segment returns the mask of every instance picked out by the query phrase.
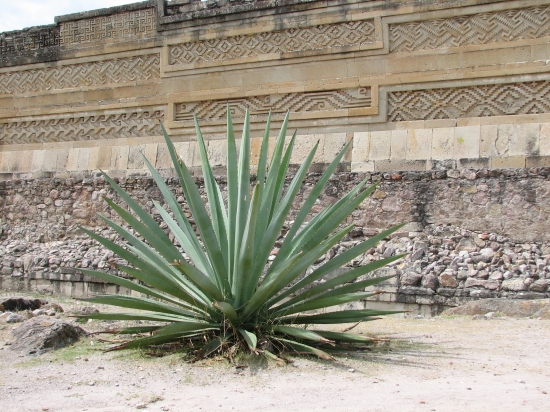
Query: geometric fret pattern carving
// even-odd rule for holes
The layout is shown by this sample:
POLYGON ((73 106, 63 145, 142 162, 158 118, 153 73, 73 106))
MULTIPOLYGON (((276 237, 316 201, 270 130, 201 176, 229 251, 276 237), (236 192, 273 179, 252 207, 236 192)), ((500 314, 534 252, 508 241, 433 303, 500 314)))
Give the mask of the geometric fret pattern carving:
POLYGON ((229 104, 231 112, 234 117, 244 117, 247 108, 251 115, 267 115, 270 110, 274 113, 284 113, 290 110, 291 113, 324 112, 350 108, 362 108, 371 106, 371 90, 368 86, 351 89, 296 93, 276 94, 263 96, 238 98, 176 104, 175 111, 175 121, 193 120, 193 113, 198 119, 209 120, 223 119, 226 115, 227 104, 229 104))
POLYGON ((92 42, 101 42, 112 39, 119 39, 135 35, 145 35, 155 32, 156 24, 156 16, 154 7, 153 8, 131 11, 67 22, 61 23, 60 38, 61 36, 61 45, 67 46, 77 44, 92 42))
POLYGON ((197 62, 207 62, 228 60, 274 53, 278 54, 321 49, 335 49, 343 47, 356 46, 376 41, 375 25, 373 20, 362 21, 316 26, 307 28, 289 29, 281 31, 239 36, 203 41, 184 43, 170 48, 170 64, 189 64, 197 62))
POLYGON ((433 49, 513 41, 525 39, 533 39, 546 37, 550 35, 550 6, 529 8, 478 14, 470 16, 465 16, 446 19, 394 24, 390 24, 390 52, 411 52, 416 50, 433 49))
POLYGON ((535 81, 518 83, 435 89, 388 92, 388 122, 437 119, 455 119, 469 117, 480 117, 510 115, 527 114, 550 113, 550 81, 535 81))
POLYGON ((13 94, 29 92, 37 92, 53 90, 129 82, 152 79, 160 77, 160 54, 149 55, 111 60, 36 69, 29 70, 0 73, 0 94, 13 94))
POLYGON ((59 27, 55 25, 34 27, 26 30, 9 32, 0 34, 0 55, 18 52, 18 53, 36 50, 59 45, 60 43, 59 27))
POLYGON ((0 144, 17 144, 42 143, 111 139, 135 137, 158 136, 162 134, 159 123, 164 117, 164 112, 156 110, 92 116, 77 116, 66 118, 58 118, 43 120, 21 121, 6 123, 0 123, 0 144))

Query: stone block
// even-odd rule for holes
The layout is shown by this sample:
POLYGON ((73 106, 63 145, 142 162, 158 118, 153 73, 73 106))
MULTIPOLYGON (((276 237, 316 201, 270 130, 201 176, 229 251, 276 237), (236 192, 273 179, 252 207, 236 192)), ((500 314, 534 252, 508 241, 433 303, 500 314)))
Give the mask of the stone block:
POLYGON ((426 160, 402 160, 397 159, 393 160, 379 160, 374 162, 374 167, 375 171, 423 171, 427 170, 427 164, 426 160))
POLYGON ((74 148, 70 149, 66 167, 68 171, 81 171, 88 170, 89 159, 91 150, 91 148, 85 147, 80 148, 74 148))
POLYGON ((432 147, 432 154, 431 158, 441 160, 449 159, 453 158, 454 129, 455 128, 433 128, 432 147))
POLYGON ((91 170, 105 170, 109 169, 110 165, 111 157, 111 146, 99 146, 91 148, 90 153, 88 169, 91 170))
POLYGON ((412 160, 429 159, 432 157, 431 150, 432 152, 433 129, 412 129, 408 131, 407 146, 407 153, 406 160, 412 160))
POLYGON ((514 168, 524 168, 526 164, 526 160, 525 156, 513 156, 509 157, 499 157, 491 158, 491 168, 495 169, 514 168))
POLYGON ((503 290, 516 292, 517 291, 523 291, 527 289, 527 287, 523 281, 522 279, 514 278, 510 279, 508 279, 503 281, 501 286, 503 290))
POLYGON ((113 146, 111 149, 110 170, 127 170, 128 166, 129 146, 113 146))
POLYGON ((337 154, 339 153, 346 143, 347 135, 346 133, 332 133, 324 135, 324 139, 321 138, 319 148, 313 162, 317 162, 318 155, 322 153, 322 157, 321 161, 325 163, 329 163, 333 161, 337 154))
POLYGON ((353 163, 360 164, 368 160, 369 150, 370 136, 370 132, 358 132, 354 133, 352 147, 352 158, 351 160, 353 169, 353 163))
POLYGON ((391 145, 391 131, 375 131, 370 133, 370 144, 368 156, 368 160, 385 160, 390 159, 391 145))
POLYGON ((351 165, 351 172, 373 172, 375 169, 375 162, 371 161, 367 161, 363 162, 352 162, 351 165))
POLYGON ((44 166, 46 170, 56 171, 60 171, 67 170, 68 159, 69 157, 70 149, 57 149, 51 151, 52 161, 55 160, 51 166, 48 161, 45 161, 44 166))
POLYGON ((34 150, 32 160, 31 171, 44 171, 44 167, 45 159, 50 156, 47 156, 46 153, 50 154, 44 150, 34 150))
POLYGON ((539 136, 539 154, 542 156, 550 156, 550 123, 544 123, 540 125, 539 136))
POLYGON ((31 171, 32 167, 33 155, 33 151, 29 150, 25 150, 21 151, 17 151, 11 152, 11 158, 9 168, 9 172, 27 172, 31 171))
POLYGON ((480 126, 464 126, 454 128, 454 144, 453 148, 454 158, 478 158, 480 154, 480 126))
POLYGON ((529 123, 525 124, 502 124, 498 126, 498 134, 495 146, 498 156, 514 156, 537 155, 539 154, 539 125, 535 123, 529 123))
POLYGON ((227 162, 227 141, 223 139, 217 139, 215 140, 210 140, 206 143, 208 144, 207 149, 207 153, 211 166, 226 166, 227 162))
POLYGON ((391 132, 390 155, 390 159, 406 159, 407 147, 406 145, 407 143, 408 130, 392 130, 391 132))
POLYGON ((550 167, 550 156, 531 156, 526 158, 526 167, 550 167))
POLYGON ((496 149, 495 144, 497 139, 498 131, 498 125, 480 125, 480 149, 479 153, 480 157, 487 157, 498 156, 499 154, 496 149))

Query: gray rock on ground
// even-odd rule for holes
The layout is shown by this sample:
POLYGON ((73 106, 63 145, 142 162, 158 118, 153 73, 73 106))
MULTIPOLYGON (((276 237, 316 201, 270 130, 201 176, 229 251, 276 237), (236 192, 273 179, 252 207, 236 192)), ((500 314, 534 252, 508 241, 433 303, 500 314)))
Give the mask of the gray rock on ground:
POLYGON ((48 351, 61 348, 71 344, 77 341, 83 336, 87 334, 85 330, 66 321, 59 319, 43 316, 39 316, 24 322, 16 329, 13 332, 14 339, 11 346, 12 350, 22 352, 26 354, 41 354, 48 351))
POLYGON ((498 312, 510 317, 532 317, 537 318, 550 319, 550 299, 526 300, 487 299, 482 300, 472 301, 464 305, 446 310, 441 315, 463 315, 467 316, 482 315, 493 312, 498 312))

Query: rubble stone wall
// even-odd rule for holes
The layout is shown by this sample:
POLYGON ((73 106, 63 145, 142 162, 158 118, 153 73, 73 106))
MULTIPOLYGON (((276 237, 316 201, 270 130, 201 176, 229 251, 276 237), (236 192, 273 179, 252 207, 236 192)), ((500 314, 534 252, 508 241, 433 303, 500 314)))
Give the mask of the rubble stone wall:
MULTIPOLYGON (((340 172, 334 175, 314 208, 313 213, 334 202, 365 177, 378 185, 372 196, 366 199, 346 222, 357 225, 345 239, 315 264, 320 265, 366 238, 400 222, 409 223, 402 229, 347 265, 353 267, 396 254, 409 253, 406 258, 378 271, 374 275, 397 275, 381 286, 385 292, 366 305, 394 304, 406 309, 422 309, 431 313, 475 299, 492 297, 529 299, 549 297, 550 271, 550 236, 547 229, 550 211, 550 168, 526 169, 470 169, 430 172, 356 173, 340 172)), ((0 194, 3 220, 0 247, 0 288, 10 290, 30 290, 42 293, 60 293, 76 296, 118 291, 115 286, 81 273, 78 268, 96 268, 118 273, 111 265, 119 263, 112 253, 91 241, 79 229, 79 225, 86 226, 114 240, 118 239, 117 235, 105 226, 98 213, 117 221, 117 216, 101 198, 117 198, 103 177, 85 179, 69 178, 34 179, 0 182, 0 194)), ((153 215, 157 215, 151 199, 162 201, 160 193, 150 177, 117 178, 119 183, 153 215)), ((295 211, 319 175, 310 172, 296 200, 295 211)), ((185 206, 176 178, 166 178, 169 184, 185 206)))

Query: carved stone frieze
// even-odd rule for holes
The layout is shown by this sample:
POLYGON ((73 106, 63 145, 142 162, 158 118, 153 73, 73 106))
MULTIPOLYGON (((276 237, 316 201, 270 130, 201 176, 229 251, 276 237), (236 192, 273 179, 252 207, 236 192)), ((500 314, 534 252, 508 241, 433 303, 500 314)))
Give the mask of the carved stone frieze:
POLYGON ((0 94, 14 94, 30 92, 39 92, 87 86, 98 86, 108 84, 114 84, 155 79, 160 77, 160 58, 157 54, 127 58, 101 61, 20 71, 0 73, 0 94))
POLYGON ((175 104, 175 121, 193 120, 193 113, 198 119, 209 120, 217 120, 225 118, 228 103, 232 114, 235 118, 244 117, 247 108, 251 115, 267 115, 270 110, 274 113, 284 113, 288 110, 292 113, 327 112, 343 109, 370 107, 372 100, 370 87, 360 87, 359 88, 296 93, 290 93, 248 97, 175 104))
POLYGON ((212 62, 229 60, 269 54, 279 54, 311 50, 328 49, 335 49, 372 43, 378 39, 373 19, 364 21, 350 22, 270 32, 193 42, 186 43, 170 47, 169 56, 169 64, 176 65, 184 65, 199 62, 212 62))
POLYGON ((66 22, 61 23, 60 35, 61 39, 61 44, 66 46, 85 43, 96 42, 102 42, 108 40, 124 39, 131 36, 153 34, 156 30, 156 16, 154 8, 149 8, 138 10, 125 12, 66 22))
POLYGON ((15 53, 22 53, 60 45, 60 38, 59 27, 55 25, 46 25, 23 30, 0 33, 0 55, 15 53))
POLYGON ((409 52, 420 50, 477 45, 541 38, 550 36, 550 7, 546 6, 535 7, 487 13, 480 13, 475 15, 408 23, 390 24, 390 52, 409 52))
POLYGON ((44 143, 95 140, 136 137, 157 136, 162 134, 159 123, 164 117, 164 112, 159 110, 142 110, 144 111, 127 112, 114 114, 86 115, 35 120, 16 121, 7 123, 0 123, 0 144, 9 145, 35 143, 44 143))
POLYGON ((481 117, 528 114, 550 113, 550 81, 535 81, 506 84, 498 84, 453 88, 446 88, 388 92, 388 121, 406 121, 436 119, 455 119, 469 117, 481 117))

